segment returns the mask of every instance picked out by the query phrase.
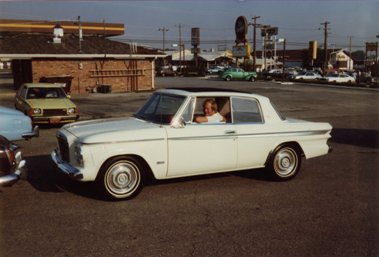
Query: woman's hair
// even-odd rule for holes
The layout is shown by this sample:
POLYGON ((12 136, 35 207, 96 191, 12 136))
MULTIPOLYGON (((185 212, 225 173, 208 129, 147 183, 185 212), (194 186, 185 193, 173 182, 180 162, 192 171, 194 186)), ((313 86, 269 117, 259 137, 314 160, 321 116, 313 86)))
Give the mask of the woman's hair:
POLYGON ((213 99, 206 99, 203 104, 203 108, 205 108, 205 106, 207 103, 211 103, 212 110, 216 112, 218 112, 218 107, 216 101, 213 99))

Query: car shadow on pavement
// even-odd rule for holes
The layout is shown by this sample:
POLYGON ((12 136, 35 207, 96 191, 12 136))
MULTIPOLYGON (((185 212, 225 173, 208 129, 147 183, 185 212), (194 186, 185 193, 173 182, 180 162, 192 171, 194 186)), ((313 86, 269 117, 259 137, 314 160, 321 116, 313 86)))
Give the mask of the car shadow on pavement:
POLYGON ((51 159, 50 155, 41 155, 39 156, 25 157, 27 164, 27 172, 23 176, 36 190, 44 192, 54 192, 58 193, 67 191, 75 194, 94 199, 101 200, 101 198, 94 189, 92 183, 80 182, 72 180, 59 171, 51 159))
POLYGON ((366 129, 361 129, 341 128, 333 128, 332 133, 332 142, 351 145, 360 147, 364 147, 376 149, 379 149, 379 132, 378 130, 366 129))
MULTIPOLYGON (((37 190, 43 192, 52 192, 59 193, 68 192, 88 198, 102 201, 107 200, 96 192, 95 183, 74 181, 61 172, 55 165, 51 159, 50 155, 41 155, 37 156, 24 157, 27 163, 27 172, 22 177, 26 180, 37 190)), ((249 170, 226 173, 203 175, 180 178, 176 178, 167 180, 157 180, 151 176, 147 176, 145 183, 146 187, 157 185, 176 183, 183 183, 198 180, 216 179, 228 176, 234 176, 257 180, 263 180, 268 181, 268 179, 264 169, 258 169, 254 170, 249 170)))

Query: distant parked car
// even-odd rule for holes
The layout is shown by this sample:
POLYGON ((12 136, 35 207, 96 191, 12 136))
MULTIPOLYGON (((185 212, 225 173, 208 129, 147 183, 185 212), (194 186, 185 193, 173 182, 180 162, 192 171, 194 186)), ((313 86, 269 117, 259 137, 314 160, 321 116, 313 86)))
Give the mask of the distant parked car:
POLYGON ((327 74, 323 79, 327 81, 327 82, 338 83, 354 83, 356 82, 355 78, 347 74, 343 73, 329 73, 331 74, 327 74))
POLYGON ((51 124, 68 123, 76 121, 79 119, 79 114, 78 109, 74 103, 68 98, 70 98, 66 93, 60 84, 46 83, 26 83, 21 86, 16 94, 15 103, 15 108, 30 116, 34 124, 51 124))
POLYGON ((207 70, 207 74, 213 75, 214 74, 218 75, 219 74, 226 68, 222 66, 212 66, 207 70))
POLYGON ((172 69, 168 68, 166 68, 162 69, 158 70, 158 71, 157 75, 160 76, 164 77, 167 76, 177 76, 177 72, 172 69))
POLYGON ((225 80, 225 81, 238 80, 255 81, 257 77, 257 73, 255 72, 249 72, 245 71, 241 68, 231 68, 226 70, 221 74, 221 78, 225 80))
POLYGON ((296 80, 317 80, 322 78, 322 77, 319 73, 311 71, 306 71, 306 72, 299 74, 295 75, 293 78, 296 80))
POLYGON ((272 69, 267 72, 270 74, 282 74, 283 73, 283 69, 272 69))

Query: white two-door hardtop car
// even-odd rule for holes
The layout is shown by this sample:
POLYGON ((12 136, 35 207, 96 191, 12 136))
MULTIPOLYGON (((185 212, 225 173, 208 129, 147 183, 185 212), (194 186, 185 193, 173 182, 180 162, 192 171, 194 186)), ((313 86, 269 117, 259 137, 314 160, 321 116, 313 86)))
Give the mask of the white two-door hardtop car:
POLYGON ((331 149, 328 143, 332 128, 329 123, 313 122, 283 118, 275 109, 268 98, 259 95, 228 90, 188 88, 184 89, 163 89, 156 91, 133 117, 121 119, 106 119, 77 122, 63 126, 57 133, 58 146, 51 154, 53 160, 62 172, 79 181, 95 181, 100 191, 108 198, 119 199, 131 198, 140 192, 147 174, 151 174, 157 179, 164 179, 257 168, 267 168, 268 172, 275 180, 285 180, 293 178, 299 171, 302 155, 307 159, 327 154, 331 149), (212 123, 194 123, 197 116, 203 115, 203 102, 211 98, 216 102, 219 112, 224 118, 224 122, 212 123))

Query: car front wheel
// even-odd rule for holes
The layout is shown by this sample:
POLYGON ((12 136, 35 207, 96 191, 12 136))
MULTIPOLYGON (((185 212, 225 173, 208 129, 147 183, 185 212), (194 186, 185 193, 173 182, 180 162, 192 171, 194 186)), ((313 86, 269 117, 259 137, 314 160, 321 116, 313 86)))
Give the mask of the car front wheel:
POLYGON ((271 158, 269 165, 269 171, 273 179, 281 181, 288 180, 296 176, 300 168, 301 164, 301 156, 299 153, 298 149, 290 145, 285 145, 278 148, 274 153, 271 158))
POLYGON ((144 177, 141 168, 142 166, 139 161, 134 158, 130 157, 116 157, 109 160, 103 165, 101 169, 98 177, 96 181, 102 194, 107 198, 116 199, 130 199, 136 196, 141 190, 143 186, 144 177))
POLYGON ((226 77, 225 78, 226 81, 231 81, 231 76, 228 76, 226 77))

